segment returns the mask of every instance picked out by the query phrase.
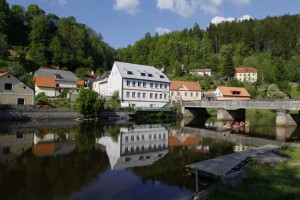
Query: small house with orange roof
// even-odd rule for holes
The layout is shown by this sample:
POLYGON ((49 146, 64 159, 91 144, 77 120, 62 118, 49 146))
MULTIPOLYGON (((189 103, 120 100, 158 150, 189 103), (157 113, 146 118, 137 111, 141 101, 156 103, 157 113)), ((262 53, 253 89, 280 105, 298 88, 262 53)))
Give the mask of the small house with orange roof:
POLYGON ((211 69, 207 68, 202 69, 200 68, 196 68, 198 69, 194 69, 190 70, 190 74, 194 75, 203 76, 211 76, 212 74, 211 69))
POLYGON ((246 100, 250 99, 251 96, 250 95, 246 89, 242 87, 231 87, 219 86, 214 92, 218 100, 226 100, 235 99, 242 100, 246 100))
POLYGON ((235 68, 235 78, 242 82, 244 82, 253 83, 257 81, 257 70, 256 68, 246 67, 237 67, 239 68, 235 68))
POLYGON ((35 73, 34 79, 35 83, 35 90, 36 94, 43 92, 44 92, 46 96, 51 97, 55 97, 59 96, 63 89, 76 90, 77 88, 77 80, 75 74, 69 71, 59 70, 53 69, 39 68, 35 73))
POLYGON ((187 101, 190 100, 201 100, 201 87, 199 83, 198 82, 184 81, 177 81, 173 80, 170 84, 170 98, 172 102, 177 102, 181 100, 187 101))
POLYGON ((34 90, 20 80, 12 74, 8 72, 3 72, 5 73, 0 73, 0 104, 15 105, 33 105, 34 103, 34 90))

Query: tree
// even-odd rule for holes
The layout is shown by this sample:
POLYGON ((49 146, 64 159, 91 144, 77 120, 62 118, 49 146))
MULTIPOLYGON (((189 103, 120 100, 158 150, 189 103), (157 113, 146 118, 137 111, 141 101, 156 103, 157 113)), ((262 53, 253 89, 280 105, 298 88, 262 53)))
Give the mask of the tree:
POLYGON ((5 1, 7 0, 0 0, 0 33, 4 34, 8 34, 6 33, 7 29, 8 22, 9 10, 9 6, 7 2, 5 1))
POLYGON ((108 102, 112 107, 115 111, 116 110, 120 108, 120 102, 119 91, 114 91, 112 96, 110 100, 108 102))
POLYGON ((31 42, 30 49, 29 48, 28 54, 33 61, 34 61, 38 64, 43 66, 47 65, 46 51, 46 47, 48 30, 47 20, 45 16, 43 15, 39 15, 41 16, 34 17, 32 20, 32 29, 30 33, 30 38, 31 42))
POLYGON ((230 54, 227 54, 225 60, 223 67, 222 75, 227 78, 231 78, 234 77, 235 73, 234 65, 233 62, 232 58, 230 54))
POLYGON ((88 89, 82 88, 81 88, 75 102, 77 107, 79 111, 84 117, 85 118, 93 118, 97 116, 98 112, 102 109, 104 104, 104 100, 98 98, 98 93, 94 91, 89 88, 88 89))

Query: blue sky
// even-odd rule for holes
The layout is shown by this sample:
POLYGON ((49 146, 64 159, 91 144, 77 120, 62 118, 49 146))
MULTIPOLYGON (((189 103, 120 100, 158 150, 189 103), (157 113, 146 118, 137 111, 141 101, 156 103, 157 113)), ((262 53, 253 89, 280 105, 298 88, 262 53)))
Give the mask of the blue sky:
POLYGON ((7 0, 10 6, 16 4, 23 6, 26 10, 28 5, 32 4, 36 4, 48 14, 53 13, 60 17, 65 17, 74 16, 78 22, 86 24, 97 32, 102 34, 105 42, 106 42, 115 49, 123 47, 127 47, 128 44, 132 44, 144 37, 145 33, 150 32, 152 36, 156 33, 163 34, 172 31, 177 31, 186 28, 192 28, 196 22, 200 25, 201 29, 206 29, 210 22, 217 23, 223 20, 246 19, 250 17, 256 19, 262 19, 268 16, 277 16, 287 14, 300 14, 300 0, 84 0, 7 0))

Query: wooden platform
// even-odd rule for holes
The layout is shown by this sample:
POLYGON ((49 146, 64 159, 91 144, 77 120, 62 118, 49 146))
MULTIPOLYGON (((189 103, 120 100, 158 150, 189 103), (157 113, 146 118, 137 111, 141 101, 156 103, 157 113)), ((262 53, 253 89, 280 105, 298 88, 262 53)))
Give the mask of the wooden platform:
POLYGON ((279 148, 279 146, 273 145, 265 145, 258 148, 237 152, 222 156, 212 159, 203 161, 196 163, 191 164, 186 166, 187 169, 197 174, 202 175, 208 176, 217 177, 223 176, 233 171, 237 170, 246 163, 248 158, 254 157, 259 154, 271 151, 279 148))

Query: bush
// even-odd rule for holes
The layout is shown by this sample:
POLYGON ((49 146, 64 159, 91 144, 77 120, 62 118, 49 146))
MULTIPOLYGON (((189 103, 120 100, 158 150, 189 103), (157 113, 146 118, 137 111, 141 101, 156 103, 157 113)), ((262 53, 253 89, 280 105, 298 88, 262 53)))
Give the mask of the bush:
POLYGON ((97 116, 98 112, 102 109, 103 109, 104 104, 104 100, 98 98, 98 93, 94 91, 89 88, 87 89, 81 88, 79 92, 78 96, 75 101, 77 107, 79 111, 84 117, 85 118, 93 118, 97 116))

